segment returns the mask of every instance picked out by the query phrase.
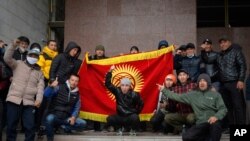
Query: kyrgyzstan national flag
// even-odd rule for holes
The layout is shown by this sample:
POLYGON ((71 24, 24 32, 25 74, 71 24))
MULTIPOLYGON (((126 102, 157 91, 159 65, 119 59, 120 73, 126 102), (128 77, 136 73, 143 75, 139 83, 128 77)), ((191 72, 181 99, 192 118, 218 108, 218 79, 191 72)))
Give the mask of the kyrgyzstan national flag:
POLYGON ((157 83, 162 84, 166 75, 173 72, 173 57, 172 52, 174 49, 173 45, 169 47, 159 50, 148 52, 141 53, 137 54, 131 54, 120 56, 99 60, 88 60, 88 54, 85 55, 84 61, 79 72, 80 77, 80 81, 79 86, 81 98, 81 108, 80 117, 86 119, 94 120, 95 121, 106 122, 106 117, 116 113, 116 104, 114 95, 109 91, 107 89, 104 84, 106 74, 109 70, 112 65, 115 65, 115 69, 112 74, 112 82, 115 86, 119 86, 120 79, 124 77, 128 77, 132 82, 133 90, 139 92, 144 102, 144 107, 140 115, 140 119, 143 121, 147 121, 152 117, 153 113, 157 106, 159 93, 158 88, 156 85, 157 83))

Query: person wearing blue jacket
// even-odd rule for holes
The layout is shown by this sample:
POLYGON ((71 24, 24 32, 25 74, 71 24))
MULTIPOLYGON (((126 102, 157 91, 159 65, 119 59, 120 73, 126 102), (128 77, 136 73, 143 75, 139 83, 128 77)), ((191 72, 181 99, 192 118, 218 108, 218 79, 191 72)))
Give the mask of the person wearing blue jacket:
POLYGON ((70 134, 71 130, 81 131, 85 128, 86 124, 86 121, 82 119, 78 118, 78 116, 80 109, 80 98, 78 86, 79 80, 79 76, 75 74, 71 74, 69 79, 63 84, 58 84, 57 77, 56 79, 53 83, 48 86, 45 90, 44 96, 48 98, 51 98, 51 102, 49 108, 48 115, 46 118, 46 126, 47 140, 49 141, 53 141, 54 139, 54 128, 57 127, 61 126, 64 130, 70 134))

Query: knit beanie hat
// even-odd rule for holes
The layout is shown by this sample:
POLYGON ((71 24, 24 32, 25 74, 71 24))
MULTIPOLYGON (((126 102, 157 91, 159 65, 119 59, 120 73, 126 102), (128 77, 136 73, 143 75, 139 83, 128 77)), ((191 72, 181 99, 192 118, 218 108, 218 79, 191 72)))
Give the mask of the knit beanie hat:
POLYGON ((204 79, 208 84, 208 87, 212 86, 211 85, 211 79, 209 75, 204 73, 202 74, 200 74, 197 80, 197 84, 198 83, 202 80, 200 79, 204 79))
POLYGON ((130 87, 131 83, 131 82, 129 78, 123 78, 120 80, 120 84, 127 85, 129 85, 130 87))
POLYGON ((105 47, 102 45, 97 45, 95 49, 96 50, 100 50, 105 51, 105 47))
POLYGON ((185 74, 189 75, 188 71, 184 69, 181 69, 176 71, 177 73, 178 76, 181 72, 187 73, 185 74))
POLYGON ((165 40, 161 40, 158 45, 158 49, 161 49, 162 46, 164 46, 168 47, 169 45, 167 41, 165 40))

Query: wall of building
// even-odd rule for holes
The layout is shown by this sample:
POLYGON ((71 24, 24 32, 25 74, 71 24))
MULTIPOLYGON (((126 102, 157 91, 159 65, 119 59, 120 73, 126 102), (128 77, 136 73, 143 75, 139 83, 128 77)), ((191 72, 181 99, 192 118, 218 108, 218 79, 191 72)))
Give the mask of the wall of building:
POLYGON ((121 53, 128 53, 131 46, 135 45, 139 47, 141 51, 147 51, 157 49, 158 43, 160 40, 165 39, 171 44, 181 44, 189 42, 196 42, 196 0, 116 0, 74 0, 74 2, 67 0, 66 3, 65 28, 65 45, 70 41, 75 41, 83 48, 83 52, 88 51, 94 53, 95 46, 102 43, 106 48, 106 55, 111 56, 121 53))
POLYGON ((21 35, 28 36, 26 37, 30 38, 31 42, 35 42, 42 43, 41 40, 45 39, 46 41, 47 35, 47 25, 49 13, 48 6, 48 0, 1 0, 0 3, 0 39, 4 40, 7 43, 21 35))

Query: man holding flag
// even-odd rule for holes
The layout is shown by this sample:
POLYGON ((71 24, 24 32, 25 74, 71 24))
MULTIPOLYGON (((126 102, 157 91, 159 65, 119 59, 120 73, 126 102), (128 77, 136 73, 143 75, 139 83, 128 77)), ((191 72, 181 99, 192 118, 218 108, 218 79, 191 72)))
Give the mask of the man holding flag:
POLYGON ((118 135, 122 135, 123 128, 122 130, 122 128, 126 126, 131 127, 130 134, 131 135, 136 135, 135 131, 140 121, 139 117, 139 113, 140 113, 143 107, 143 102, 139 94, 136 92, 132 90, 131 83, 130 79, 125 77, 121 79, 120 83, 120 87, 118 87, 114 86, 111 82, 112 74, 112 72, 115 68, 114 64, 110 69, 106 76, 105 85, 108 89, 110 91, 115 95, 116 100, 117 114, 108 116, 107 119, 108 124, 114 126, 119 126, 118 135))

